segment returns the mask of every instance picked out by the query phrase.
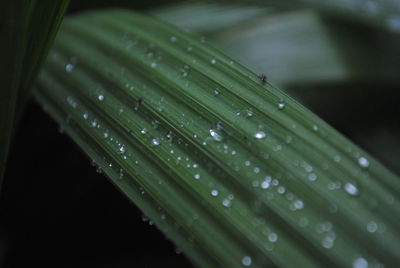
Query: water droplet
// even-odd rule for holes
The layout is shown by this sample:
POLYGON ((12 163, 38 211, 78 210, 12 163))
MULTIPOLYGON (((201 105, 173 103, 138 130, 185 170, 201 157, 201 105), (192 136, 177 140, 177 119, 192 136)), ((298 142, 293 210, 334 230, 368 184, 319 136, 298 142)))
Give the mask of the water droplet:
POLYGON ((277 105, 279 110, 283 110, 286 106, 286 103, 282 100, 280 100, 277 105))
POLYGON ((364 157, 360 157, 358 160, 359 165, 363 168, 367 168, 369 166, 369 162, 368 159, 367 159, 364 157))
POLYGON ((156 62, 152 62, 151 65, 152 69, 153 68, 157 67, 157 63, 156 62))
POLYGON ((124 171, 121 167, 119 170, 119 179, 123 179, 124 175, 124 171))
POLYGON ((72 72, 74 68, 74 64, 69 63, 65 65, 65 71, 68 72, 72 72))
POLYGON ((301 210, 304 206, 304 204, 302 200, 296 200, 293 205, 294 205, 295 210, 301 210))
POLYGON ((94 119, 90 122, 91 126, 92 127, 96 127, 97 125, 97 121, 98 120, 94 119))
POLYGON ((359 191, 357 187, 354 184, 350 183, 346 183, 344 186, 345 191, 350 195, 354 196, 358 195, 359 191))
POLYGON ((104 99, 104 95, 101 95, 101 93, 98 97, 99 102, 100 101, 103 101, 104 99))
POLYGON ((200 179, 201 175, 198 173, 197 172, 194 176, 194 177, 196 180, 200 179))
POLYGON ((145 128, 144 128, 139 132, 142 132, 140 133, 144 135, 147 134, 148 130, 145 128))
POLYGON ((77 104, 75 100, 70 96, 68 96, 67 99, 68 104, 75 109, 77 106, 77 104))
POLYGON ((222 205, 226 207, 230 207, 231 205, 231 200, 227 198, 226 198, 222 201, 222 205))
POLYGON ((314 131, 318 131, 319 129, 320 128, 316 125, 313 125, 312 128, 314 131))
POLYGON ((99 166, 96 167, 96 172, 100 174, 102 173, 102 168, 99 166))
POLYGON ((368 262, 365 258, 361 257, 358 258, 353 261, 353 268, 368 268, 368 262))
POLYGON ((194 49, 193 48, 190 44, 187 48, 187 51, 190 52, 194 49))
POLYGON ((161 142, 160 138, 156 137, 157 138, 153 138, 151 141, 151 143, 153 146, 157 146, 161 144, 161 142))
POLYGON ((272 232, 268 235, 268 239, 271 243, 275 243, 278 239, 278 235, 276 233, 272 232))
POLYGON ((280 194, 284 194, 286 190, 284 186, 279 186, 277 190, 278 193, 280 194))
POLYGON ((259 131, 255 133, 254 136, 256 139, 264 139, 266 137, 266 133, 263 131, 259 131))
POLYGON ((317 175, 315 173, 311 173, 308 175, 308 179, 311 181, 315 181, 317 179, 317 175))
POLYGON ((270 186, 271 178, 272 177, 268 176, 262 181, 261 186, 261 188, 264 189, 268 189, 270 186))
POLYGON ((190 74, 190 68, 191 70, 190 66, 185 64, 181 70, 181 75, 184 77, 188 76, 189 72, 190 74))
POLYGON ((371 222, 368 222, 367 227, 367 231, 373 233, 377 231, 378 227, 377 223, 373 221, 369 221, 371 222))
POLYGON ((327 249, 329 249, 333 247, 334 245, 334 243, 336 236, 337 235, 333 232, 329 233, 324 237, 324 238, 322 242, 322 246, 327 249))
POLYGON ((108 138, 109 134, 106 130, 104 133, 103 131, 103 136, 104 138, 108 138))
POLYGON ((211 64, 216 64, 216 62, 217 62, 215 58, 214 57, 211 61, 211 64))
POLYGON ((127 147, 126 149, 125 145, 120 145, 119 149, 119 153, 123 154, 124 153, 127 151, 127 147))
POLYGON ((245 256, 242 258, 242 262, 243 266, 250 266, 252 264, 252 260, 250 256, 245 256))
POLYGON ((215 189, 211 191, 211 195, 214 196, 218 196, 219 193, 217 189, 216 191, 215 189))
POLYGON ((246 116, 247 118, 252 117, 254 113, 252 108, 251 107, 247 109, 246 112, 246 116))
POLYGON ((171 42, 176 42, 177 40, 177 38, 175 36, 171 36, 170 39, 171 42))
POLYGON ((223 136, 216 131, 217 130, 211 129, 210 128, 209 132, 212 138, 216 141, 218 141, 218 142, 223 140, 223 136))
POLYGON ((216 96, 220 94, 221 93, 217 90, 214 90, 214 95, 216 96))

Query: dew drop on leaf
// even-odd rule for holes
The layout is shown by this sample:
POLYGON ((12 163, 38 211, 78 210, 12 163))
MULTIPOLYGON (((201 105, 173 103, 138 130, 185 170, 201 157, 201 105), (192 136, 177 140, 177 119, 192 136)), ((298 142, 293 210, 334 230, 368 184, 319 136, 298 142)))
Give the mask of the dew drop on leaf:
POLYGON ((276 233, 272 232, 268 235, 268 239, 271 243, 275 243, 278 239, 278 235, 276 233))
POLYGON ((120 145, 119 149, 119 153, 123 154, 124 153, 128 150, 126 149, 125 145, 120 145))
POLYGON ((211 136, 213 139, 214 140, 219 142, 223 140, 223 138, 222 134, 218 133, 216 130, 212 129, 210 129, 209 132, 211 136))
POLYGON ((367 159, 364 157, 360 157, 358 160, 359 165, 363 168, 367 168, 369 166, 369 162, 368 159, 367 159))
POLYGON ((286 103, 282 100, 280 100, 277 105, 279 110, 283 110, 286 106, 286 103))
POLYGON ((250 266, 252 264, 252 260, 250 256, 245 256, 242 258, 242 262, 243 266, 250 266))
POLYGON ((160 138, 156 137, 157 138, 153 138, 151 141, 151 143, 153 146, 157 146, 161 144, 161 142, 160 138))
POLYGON ((357 196, 359 194, 359 190, 358 189, 354 184, 350 183, 347 183, 344 185, 344 189, 349 195, 353 196, 357 196))
POLYGON ((254 135, 255 138, 258 139, 264 139, 266 137, 266 133, 263 131, 257 131, 254 135))
POLYGON ((215 189, 211 191, 211 195, 214 196, 218 196, 219 193, 218 190, 215 189))

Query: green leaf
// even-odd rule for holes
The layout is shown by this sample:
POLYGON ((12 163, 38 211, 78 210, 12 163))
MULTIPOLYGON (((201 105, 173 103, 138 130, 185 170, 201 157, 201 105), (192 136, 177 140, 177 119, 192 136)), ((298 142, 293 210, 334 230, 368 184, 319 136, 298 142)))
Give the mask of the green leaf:
POLYGON ((365 152, 344 137, 311 112, 269 83, 212 47, 202 38, 197 38, 153 18, 122 10, 106 10, 87 13, 69 18, 65 22, 39 80, 34 96, 88 156, 92 158, 112 182, 140 208, 197 266, 204 267, 371 267, 392 266, 400 261, 397 249, 400 245, 398 216, 400 211, 400 180, 365 152))
POLYGON ((1 18, 2 22, 0 30, 0 35, 3 39, 0 43, 0 50, 2 54, 2 60, 0 64, 0 73, 2 74, 0 80, 1 87, 0 94, 0 142, 1 146, 0 157, 0 189, 2 182, 4 173, 6 166, 6 161, 11 140, 11 136, 15 125, 15 118, 20 116, 23 109, 23 105, 29 97, 33 81, 40 65, 48 51, 57 31, 68 2, 67 0, 47 1, 35 1, 18 0, 14 1, 2 1, 0 5, 1 18))

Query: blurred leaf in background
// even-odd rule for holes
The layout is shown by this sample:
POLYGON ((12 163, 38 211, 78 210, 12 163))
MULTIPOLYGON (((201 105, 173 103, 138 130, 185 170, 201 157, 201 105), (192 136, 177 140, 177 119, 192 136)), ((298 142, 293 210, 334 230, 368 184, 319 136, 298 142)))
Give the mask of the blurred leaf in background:
POLYGON ((0 86, 0 170, 0 190, 2 183, 3 177, 6 166, 6 162, 11 140, 11 136, 15 128, 16 120, 20 117, 26 102, 30 95, 29 91, 32 87, 39 68, 47 53, 50 48, 59 26, 69 1, 68 0, 46 1, 37 1, 17 0, 15 1, 1 1, 0 6, 1 17, 0 34, 1 38, 0 47, 0 52, 2 55, 2 59, 0 63, 0 86))

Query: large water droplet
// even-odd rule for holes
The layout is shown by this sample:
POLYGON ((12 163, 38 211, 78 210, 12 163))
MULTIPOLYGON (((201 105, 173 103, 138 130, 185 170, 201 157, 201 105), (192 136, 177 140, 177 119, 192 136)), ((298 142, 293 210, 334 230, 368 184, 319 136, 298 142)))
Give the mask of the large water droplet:
POLYGON ((286 106, 286 103, 282 100, 280 100, 277 105, 279 110, 283 110, 286 106))
POLYGON ((268 176, 262 181, 261 186, 261 188, 264 189, 268 189, 270 186, 271 178, 272 177, 268 176))
POLYGON ((278 239, 278 235, 276 233, 272 232, 268 235, 268 239, 271 243, 275 243, 278 239))
POLYGON ((359 165, 364 168, 367 168, 369 166, 369 162, 368 159, 367 159, 364 157, 360 157, 358 160, 359 165))
POLYGON ((211 64, 216 64, 216 62, 217 62, 215 58, 214 57, 211 61, 211 64))
POLYGON ((293 203, 295 210, 301 210, 304 206, 304 204, 302 200, 297 200, 293 203))
POLYGON ((245 256, 242 258, 242 262, 243 266, 250 266, 252 264, 252 260, 250 256, 245 256))
POLYGON ((266 133, 263 131, 257 131, 254 135, 255 138, 258 139, 264 139, 266 137, 266 133))
POLYGON ((127 151, 127 147, 126 149, 125 145, 120 145, 119 149, 119 153, 123 154, 124 153, 127 151))
POLYGON ((211 195, 214 196, 218 196, 219 193, 218 190, 215 189, 211 191, 211 195))
POLYGON ((216 141, 218 141, 218 142, 223 140, 223 136, 215 130, 214 129, 210 129, 209 132, 212 138, 216 141))
POLYGON ((104 95, 100 94, 99 96, 98 94, 98 99, 99 101, 103 101, 104 99, 104 95))
POLYGON ((194 176, 194 177, 196 180, 200 179, 201 175, 198 173, 197 172, 194 176))
POLYGON ((161 144, 161 142, 160 138, 156 137, 157 138, 153 138, 151 141, 151 143, 153 146, 157 146, 161 144))
POLYGON ((349 194, 349 195, 354 196, 358 195, 359 191, 357 187, 354 184, 350 183, 346 183, 344 186, 345 191, 349 194))

